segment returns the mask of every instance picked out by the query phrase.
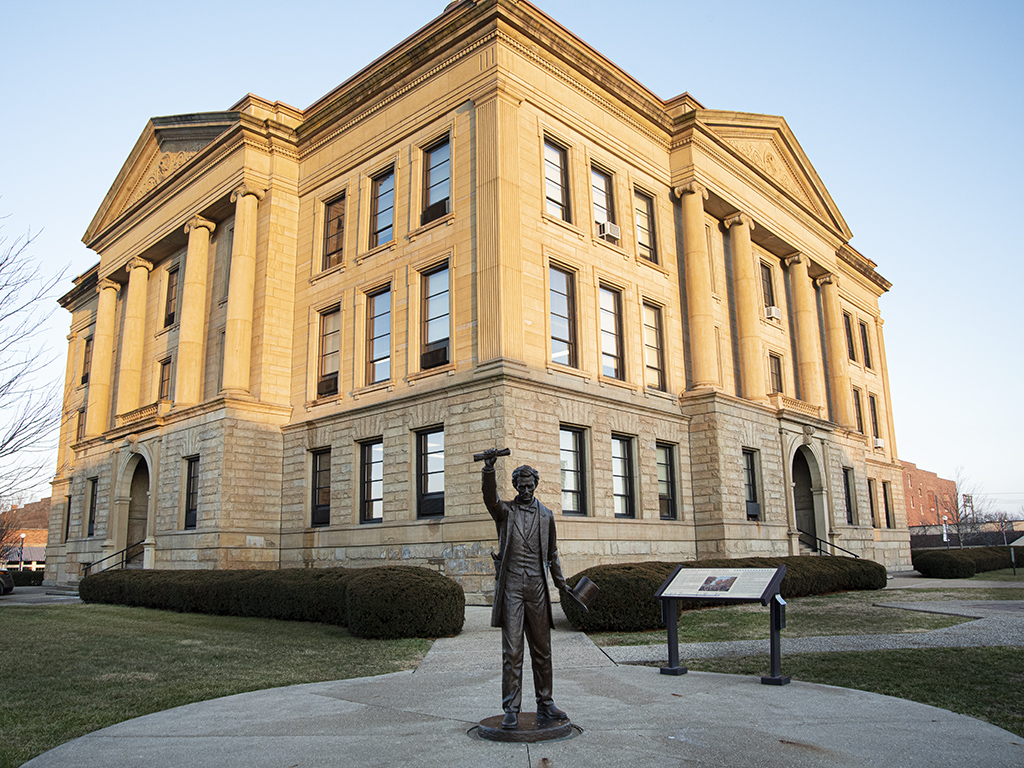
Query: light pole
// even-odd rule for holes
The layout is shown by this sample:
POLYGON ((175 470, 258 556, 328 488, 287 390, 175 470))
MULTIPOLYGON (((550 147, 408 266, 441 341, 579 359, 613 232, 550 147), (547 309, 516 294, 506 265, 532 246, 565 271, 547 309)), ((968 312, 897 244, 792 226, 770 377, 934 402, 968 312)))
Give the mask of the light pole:
POLYGON ((23 555, 24 547, 24 542, 26 535, 25 533, 21 533, 20 536, 19 559, 19 571, 23 571, 24 569, 23 555))

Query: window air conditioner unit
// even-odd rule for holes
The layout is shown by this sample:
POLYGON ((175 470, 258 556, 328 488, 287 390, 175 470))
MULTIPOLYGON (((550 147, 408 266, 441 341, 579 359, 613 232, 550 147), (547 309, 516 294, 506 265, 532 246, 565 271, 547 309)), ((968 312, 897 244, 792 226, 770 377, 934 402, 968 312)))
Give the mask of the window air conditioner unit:
POLYGON ((333 395, 338 393, 338 375, 335 373, 330 375, 325 376, 319 380, 317 387, 317 398, 333 395))
POLYGON ((874 448, 884 448, 885 442, 883 438, 874 437, 874 448))
POLYGON ((765 312, 767 319, 772 320, 781 320, 782 314, 780 308, 776 306, 765 306, 765 312))
POLYGON ((619 240, 621 232, 619 226, 611 222, 602 222, 598 224, 598 236, 607 240, 619 240))

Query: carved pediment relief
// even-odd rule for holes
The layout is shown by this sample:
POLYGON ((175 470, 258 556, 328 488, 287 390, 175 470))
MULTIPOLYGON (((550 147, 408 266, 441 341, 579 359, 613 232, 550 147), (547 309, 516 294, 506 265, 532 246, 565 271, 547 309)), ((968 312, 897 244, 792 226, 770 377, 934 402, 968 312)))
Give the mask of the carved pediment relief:
POLYGON ((119 212, 121 213, 149 192, 154 189, 166 178, 196 154, 204 147, 206 143, 197 141, 192 143, 189 147, 174 151, 160 152, 153 156, 148 166, 141 176, 119 212))
POLYGON ((733 134, 720 131, 720 135, 756 166, 789 193, 820 212, 824 212, 822 205, 809 194, 796 170, 797 166, 793 161, 792 156, 776 143, 773 137, 746 132, 733 134))

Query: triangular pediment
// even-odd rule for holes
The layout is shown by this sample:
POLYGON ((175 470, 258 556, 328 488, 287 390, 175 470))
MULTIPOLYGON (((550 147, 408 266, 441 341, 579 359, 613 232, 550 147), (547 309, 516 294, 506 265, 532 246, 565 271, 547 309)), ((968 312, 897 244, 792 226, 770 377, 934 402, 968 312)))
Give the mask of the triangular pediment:
POLYGON ((704 110, 699 113, 701 121, 761 175, 767 178, 795 201, 827 221, 847 238, 853 237, 842 216, 827 190, 783 118, 765 115, 704 110))
POLYGON ((197 154, 238 121, 239 117, 237 112, 217 112, 154 118, 150 120, 118 175, 93 219, 82 240, 88 244, 96 234, 103 231, 126 212, 159 187, 197 154))

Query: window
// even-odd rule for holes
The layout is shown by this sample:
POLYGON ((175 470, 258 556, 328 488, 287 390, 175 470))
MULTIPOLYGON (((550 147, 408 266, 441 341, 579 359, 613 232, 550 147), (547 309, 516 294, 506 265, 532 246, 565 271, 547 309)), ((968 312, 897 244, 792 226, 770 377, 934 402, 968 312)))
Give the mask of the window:
POLYGON ((746 514, 748 520, 761 520, 761 509, 759 499, 757 465, 757 451, 750 449, 742 449, 744 491, 745 492, 746 514))
POLYGON ((159 363, 159 386, 158 399, 162 401, 168 401, 172 399, 171 395, 172 379, 172 358, 167 358, 159 363))
POLYGON ((371 194, 370 249, 393 240, 394 192, 394 166, 372 178, 371 194))
POLYGON ((186 458, 186 476, 185 499, 184 529, 195 529, 197 525, 199 490, 199 456, 186 458))
POLYGON ((677 520, 676 490, 674 460, 674 446, 660 443, 656 445, 656 455, 660 517, 664 520, 677 520))
POLYGON ((71 517, 72 497, 67 495, 65 498, 64 520, 63 537, 62 542, 66 543, 70 536, 70 525, 71 517))
POLYGON ((418 499, 417 512, 418 518, 444 516, 444 431, 440 428, 417 433, 417 493, 418 499))
POLYGON ((868 330, 866 323, 860 322, 859 324, 864 366, 870 369, 872 366, 868 330))
POLYGON ((781 393, 785 390, 783 389, 782 366, 782 360, 780 356, 770 352, 768 357, 769 365, 769 371, 770 389, 771 393, 781 393))
POLYGON ((167 290, 166 294, 164 327, 170 327, 175 323, 177 314, 179 269, 176 267, 168 271, 167 290))
POLYGON ((633 485, 632 440, 628 437, 612 435, 612 469, 613 491, 613 506, 616 518, 635 518, 633 485))
POLYGON ((360 493, 360 521, 364 523, 381 521, 383 517, 383 440, 379 439, 363 442, 360 447, 361 456, 360 493))
POLYGON ((765 307, 776 307, 773 279, 771 267, 762 261, 760 264, 762 289, 763 299, 765 307))
POLYGON ((224 370, 226 355, 226 335, 225 330, 221 330, 219 334, 219 347, 220 353, 218 363, 218 380, 217 391, 219 392, 223 390, 224 370))
POLYGON ((446 264, 422 276, 422 333, 421 366, 424 370, 447 364, 450 360, 449 347, 450 321, 449 286, 449 268, 446 264))
POLYGON ((421 226, 444 216, 450 212, 450 145, 449 136, 445 137, 424 150, 424 188, 423 211, 421 217, 421 226))
POLYGON ((852 321, 850 315, 844 311, 843 316, 844 328, 848 354, 850 360, 856 361, 856 353, 852 328, 852 321))
POLYGON ((655 229, 654 202, 652 197, 638 190, 634 190, 634 200, 637 246, 639 256, 653 263, 658 264, 658 256, 655 229))
POLYGON ((551 358, 553 362, 576 368, 578 364, 575 337, 575 296, 573 275, 552 266, 549 271, 550 288, 549 292, 551 335, 551 358))
POLYGON ((320 314, 320 347, 317 392, 317 398, 337 394, 339 390, 340 338, 341 312, 340 307, 336 307, 320 314))
POLYGON ((93 336, 85 338, 83 355, 82 372, 80 383, 83 385, 88 384, 92 360, 93 344, 93 336))
POLYGON ((853 388, 853 399, 856 419, 857 431, 862 434, 864 433, 864 423, 861 397, 861 393, 857 388, 853 388))
POLYGON ((601 285, 600 290, 600 322, 602 374, 607 377, 624 380, 624 358, 621 319, 621 295, 618 291, 601 285))
POLYGON ((868 494, 870 518, 872 527, 877 527, 876 510, 876 487, 874 479, 869 478, 867 482, 868 484, 868 494))
POLYGON ((390 362, 390 308, 391 301, 390 286, 368 297, 368 331, 367 384, 371 384, 389 380, 391 375, 390 362))
POLYGON ((97 513, 98 495, 98 478, 90 478, 88 482, 87 523, 86 536, 91 537, 95 534, 95 526, 97 513))
MULTIPOLYGON (((234 226, 233 225, 228 229, 224 239, 226 255, 224 260, 223 285, 221 300, 226 301, 229 295, 230 283, 230 277, 233 247, 234 226)), ((220 241, 218 242, 218 254, 221 248, 220 241)))
POLYGON ((325 227, 325 237, 321 270, 327 270, 343 262, 344 252, 346 195, 344 194, 326 204, 325 215, 326 222, 325 227))
POLYGON ((559 434, 561 477, 561 502, 563 515, 586 515, 586 510, 584 433, 582 429, 567 427, 560 427, 559 434))
POLYGON ((846 515, 846 520, 849 525, 854 525, 855 521, 854 514, 854 498, 853 475, 853 468, 843 467, 842 470, 843 474, 844 496, 846 515))
POLYGON ((86 438, 86 408, 84 407, 79 409, 77 414, 76 433, 76 441, 80 442, 86 438))
POLYGON ((644 317, 644 332, 645 362, 647 374, 647 387, 654 389, 664 391, 666 388, 662 334, 661 309, 646 303, 643 305, 644 317))
POLYGON ((882 494, 886 528, 891 529, 895 526, 894 525, 892 514, 891 487, 889 482, 883 480, 882 485, 882 494))
POLYGON ((612 177, 609 173, 592 166, 591 175, 593 206, 593 214, 599 237, 604 237, 612 242, 616 242, 618 238, 618 227, 610 228, 603 225, 614 225, 615 219, 613 187, 612 177))
POLYGON ((571 211, 569 194, 568 155, 566 149, 546 139, 544 145, 545 181, 546 213, 554 217, 571 223, 571 211))
POLYGON ((877 399, 875 395, 869 394, 868 396, 870 417, 872 426, 872 436, 877 439, 881 437, 879 428, 879 424, 877 404, 877 399))
POLYGON ((311 527, 317 527, 330 525, 331 480, 331 450, 329 448, 312 451, 312 490, 311 513, 311 527))

